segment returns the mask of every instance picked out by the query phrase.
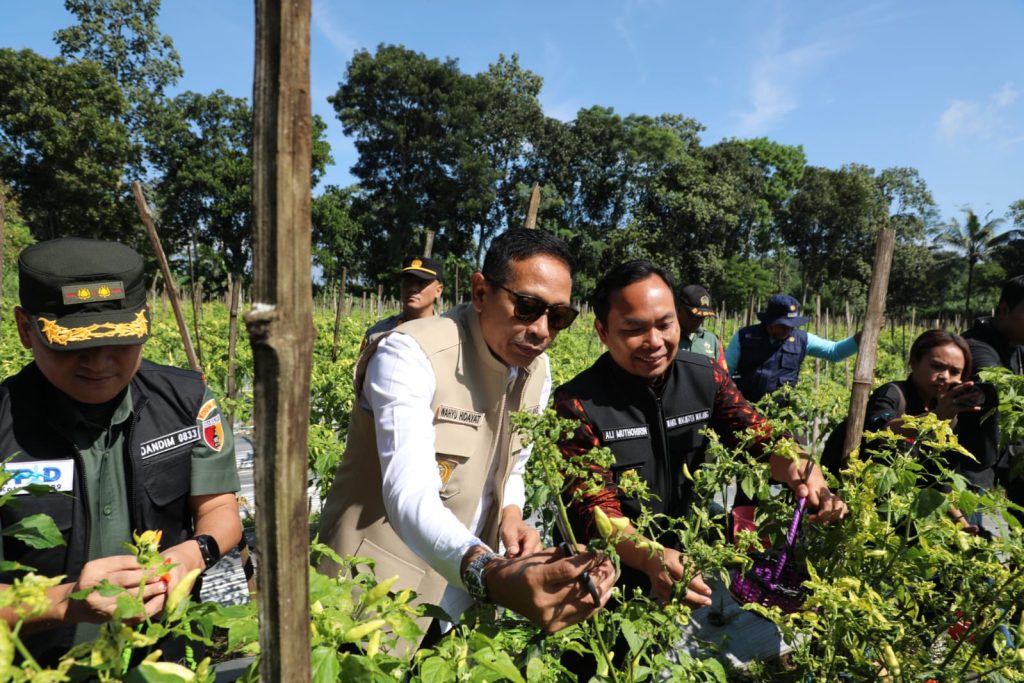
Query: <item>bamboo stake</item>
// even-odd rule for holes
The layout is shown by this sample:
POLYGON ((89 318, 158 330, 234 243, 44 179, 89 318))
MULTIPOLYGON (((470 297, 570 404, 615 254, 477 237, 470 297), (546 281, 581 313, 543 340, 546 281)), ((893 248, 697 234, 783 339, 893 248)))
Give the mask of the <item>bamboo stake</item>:
POLYGON ((432 250, 435 232, 432 230, 426 231, 424 251, 422 255, 428 258, 432 256, 432 250))
POLYGON ((527 229, 535 229, 541 195, 539 183, 535 182, 533 185, 526 218, 524 226, 527 229))
POLYGON ((895 231, 891 228, 883 228, 880 232, 877 244, 860 347, 857 357, 851 395, 846 437, 843 449, 843 458, 847 457, 860 443, 866 412, 867 403, 873 380, 879 338, 884 320, 886 299, 893 252, 895 231))
POLYGON ((179 296, 170 271, 168 262, 157 233, 151 213, 144 196, 141 184, 137 180, 132 182, 132 192, 143 223, 145 227, 158 262, 165 282, 165 292, 170 300, 190 368, 201 373, 201 368, 194 349, 180 305, 179 296))
POLYGON ((337 299, 337 303, 335 313, 334 330, 331 357, 333 362, 337 361, 339 343, 340 339, 340 326, 342 315, 342 310, 344 306, 347 280, 347 265, 342 270, 340 289, 337 299))
POLYGON ((309 60, 311 0, 256 0, 256 26, 253 110, 253 251, 254 273, 253 308, 245 317, 254 354, 254 414, 257 453, 255 472, 259 565, 257 598, 260 622, 260 679, 264 682, 307 683, 310 679, 309 570, 308 481, 308 435, 313 337, 311 262, 311 118, 309 60))

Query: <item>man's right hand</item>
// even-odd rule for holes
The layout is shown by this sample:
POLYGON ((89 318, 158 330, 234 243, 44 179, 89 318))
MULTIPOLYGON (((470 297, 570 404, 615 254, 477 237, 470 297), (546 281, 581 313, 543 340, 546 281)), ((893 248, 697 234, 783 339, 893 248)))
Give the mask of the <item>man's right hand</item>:
POLYGON ((490 598, 494 603, 515 611, 548 632, 554 632, 588 618, 607 602, 616 578, 613 565, 609 559, 581 549, 581 553, 568 558, 557 548, 549 548, 528 556, 514 559, 495 558, 485 569, 484 578, 490 598), (578 577, 585 571, 589 573, 601 597, 597 605, 578 577))
MULTIPOLYGON (((167 587, 158 574, 145 572, 139 565, 135 557, 128 555, 119 555, 92 560, 84 565, 77 581, 70 589, 69 594, 96 587, 105 579, 110 583, 123 588, 133 595, 138 595, 140 585, 145 584, 142 596, 145 614, 126 621, 130 623, 154 616, 163 609, 167 587)), ((104 623, 110 620, 117 608, 117 596, 105 597, 95 590, 82 600, 68 598, 64 622, 69 623, 104 623)))
MULTIPOLYGON (((686 558, 678 551, 670 547, 648 554, 641 568, 649 576, 655 597, 663 604, 669 602, 673 596, 676 584, 682 580, 688 571, 685 566, 686 558)), ((711 590, 703 580, 701 575, 697 574, 689 581, 682 599, 684 603, 693 608, 703 607, 711 604, 711 590)))

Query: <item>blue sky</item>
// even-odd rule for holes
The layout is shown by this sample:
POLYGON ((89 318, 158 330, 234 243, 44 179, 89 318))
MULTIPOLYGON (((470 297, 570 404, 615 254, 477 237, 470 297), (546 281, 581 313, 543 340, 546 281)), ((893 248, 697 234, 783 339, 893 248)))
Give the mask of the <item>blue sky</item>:
MULTIPOLYGON (((1024 52, 1021 48, 1024 8, 1022 0, 847 2, 798 1, 674 2, 670 0, 470 2, 466 0, 343 2, 336 0, 314 0, 312 43, 312 90, 314 110, 326 119, 336 164, 325 177, 328 183, 348 185, 355 152, 325 98, 335 91, 354 50, 396 42, 434 57, 455 57, 465 72, 481 71, 501 53, 519 53, 522 64, 545 78, 541 99, 546 113, 568 121, 581 106, 610 106, 620 113, 678 113, 697 118, 706 128, 702 139, 709 144, 728 137, 765 136, 785 144, 803 144, 809 163, 834 168, 853 161, 874 167, 911 166, 921 171, 945 218, 960 217, 961 206, 1002 216, 1010 203, 1024 197, 1024 52)), ((178 88, 207 92, 219 88, 237 96, 251 96, 253 53, 253 4, 242 0, 164 0, 159 27, 173 39, 186 73, 178 88)), ((59 0, 1 0, 0 45, 55 55, 52 32, 72 22, 59 0)))

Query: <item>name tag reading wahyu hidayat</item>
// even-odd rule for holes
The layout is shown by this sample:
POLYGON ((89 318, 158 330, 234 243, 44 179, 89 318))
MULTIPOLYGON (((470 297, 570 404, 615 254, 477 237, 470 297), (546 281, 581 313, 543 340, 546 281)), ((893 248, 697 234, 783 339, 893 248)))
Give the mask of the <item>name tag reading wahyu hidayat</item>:
MULTIPOLYGON (((66 492, 72 492, 74 484, 74 461, 70 459, 62 460, 41 460, 9 462, 3 465, 4 472, 13 475, 0 490, 0 494, 5 494, 19 487, 35 484, 49 486, 57 491, 66 492)), ((23 495, 30 492, 23 489, 18 491, 16 495, 23 495)))
POLYGON ((475 427, 479 427, 484 415, 482 413, 462 408, 453 407, 453 406, 442 405, 437 408, 436 417, 437 421, 441 421, 467 425, 475 427))

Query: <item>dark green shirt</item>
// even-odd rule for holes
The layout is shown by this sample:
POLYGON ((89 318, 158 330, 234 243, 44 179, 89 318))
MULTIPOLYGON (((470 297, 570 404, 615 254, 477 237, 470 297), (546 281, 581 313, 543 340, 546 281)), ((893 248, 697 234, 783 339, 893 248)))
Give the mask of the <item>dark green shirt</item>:
MULTIPOLYGON (((125 466, 125 443, 132 414, 132 395, 128 386, 121 398, 100 406, 79 404, 55 389, 55 409, 49 416, 50 425, 74 444, 79 453, 88 495, 88 509, 90 517, 89 560, 128 553, 123 545, 132 541, 131 529, 125 466)), ((229 429, 224 429, 223 442, 219 451, 213 450, 201 439, 193 445, 191 459, 190 496, 234 492, 240 488, 235 459, 233 436, 229 429)), ((75 636, 76 643, 94 639, 99 631, 95 624, 78 624, 75 636)), ((202 405, 215 398, 206 387, 202 405)))

